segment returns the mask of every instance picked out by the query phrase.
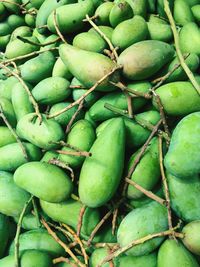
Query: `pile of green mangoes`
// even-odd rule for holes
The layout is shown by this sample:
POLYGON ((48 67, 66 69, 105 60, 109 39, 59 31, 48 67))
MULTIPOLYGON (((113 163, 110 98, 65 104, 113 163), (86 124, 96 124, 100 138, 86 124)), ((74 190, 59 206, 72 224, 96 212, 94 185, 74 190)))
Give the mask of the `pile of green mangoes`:
POLYGON ((200 267, 200 67, 200 0, 5 0, 0 0, 0 267, 66 267, 70 266, 91 267, 200 267))

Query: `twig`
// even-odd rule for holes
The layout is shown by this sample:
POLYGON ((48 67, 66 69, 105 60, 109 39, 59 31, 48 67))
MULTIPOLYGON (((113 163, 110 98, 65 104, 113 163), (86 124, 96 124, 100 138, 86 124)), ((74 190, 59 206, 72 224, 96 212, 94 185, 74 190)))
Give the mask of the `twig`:
POLYGON ((51 159, 47 162, 50 164, 52 164, 60 167, 69 171, 70 173, 70 175, 73 182, 75 179, 75 177, 73 169, 68 165, 58 159, 54 158, 52 159, 51 159))
POLYGON ((133 112, 132 103, 132 99, 130 95, 126 92, 124 92, 126 99, 127 97, 127 102, 128 112, 129 118, 133 118, 134 117, 133 112))
POLYGON ((81 101, 87 97, 90 93, 96 89, 98 85, 99 85, 110 76, 116 71, 122 68, 121 64, 120 66, 117 66, 113 68, 110 72, 106 74, 94 84, 91 88, 87 90, 85 94, 84 94, 77 100, 71 104, 57 112, 48 116, 49 120, 51 118, 53 118, 65 112, 75 106, 79 104, 80 104, 81 101))
POLYGON ((60 154, 66 155, 79 156, 77 157, 82 156, 87 157, 91 157, 91 153, 86 151, 72 151, 60 150, 56 150, 54 151, 60 154))
POLYGON ((117 219, 119 208, 115 208, 113 212, 112 227, 112 234, 115 235, 115 232, 117 224, 117 219))
POLYGON ((77 230, 77 235, 79 238, 81 231, 82 223, 84 214, 86 209, 86 207, 87 206, 83 205, 80 210, 78 223, 77 230))
POLYGON ((107 103, 105 103, 104 106, 105 108, 115 113, 126 117, 129 118, 128 111, 129 110, 125 110, 118 108, 111 104, 107 103))
POLYGON ((33 196, 30 197, 30 198, 25 204, 19 218, 17 226, 17 229, 14 241, 15 245, 15 267, 20 267, 19 256, 19 246, 20 246, 19 242, 19 238, 21 230, 21 227, 24 215, 25 215, 26 210, 28 206, 31 202, 33 198, 33 196))
POLYGON ((77 265, 71 262, 68 258, 61 257, 53 259, 53 264, 58 264, 56 263, 64 262, 72 266, 73 267, 77 267, 77 265))
POLYGON ((37 220, 37 223, 38 227, 41 227, 40 219, 38 210, 35 199, 33 196, 32 201, 34 212, 34 214, 37 220))
MULTIPOLYGON (((94 20, 98 18, 100 16, 98 15, 94 15, 90 17, 90 20, 94 20)), ((82 21, 84 22, 88 22, 88 19, 83 19, 82 21)))
POLYGON ((174 41, 177 54, 178 57, 181 65, 188 77, 191 82, 198 93, 200 96, 200 86, 197 81, 195 77, 185 62, 184 58, 181 51, 179 41, 179 37, 178 33, 173 17, 170 9, 168 0, 164 0, 164 9, 169 20, 172 30, 174 37, 174 41))
POLYGON ((57 20, 56 12, 56 8, 53 13, 53 20, 54 26, 58 35, 63 42, 66 43, 67 43, 59 28, 57 20))
POLYGON ((56 43, 56 42, 60 40, 60 37, 59 37, 52 41, 46 42, 48 43, 43 43, 43 44, 32 41, 26 38, 21 36, 17 36, 17 39, 21 40, 22 42, 31 44, 37 46, 41 46, 41 47, 56 43))
POLYGON ((74 89, 87 89, 85 86, 81 85, 70 85, 69 88, 74 89))
POLYGON ((84 100, 83 100, 79 103, 78 108, 71 118, 66 128, 66 133, 67 135, 70 131, 72 125, 76 119, 82 108, 83 108, 84 100))

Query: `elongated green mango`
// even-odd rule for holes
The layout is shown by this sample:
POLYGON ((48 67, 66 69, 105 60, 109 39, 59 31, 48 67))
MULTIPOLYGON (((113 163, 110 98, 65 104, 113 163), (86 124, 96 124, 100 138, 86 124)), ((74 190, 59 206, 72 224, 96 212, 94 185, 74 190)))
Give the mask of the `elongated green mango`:
MULTIPOLYGON (((78 226, 79 220, 79 216, 81 209, 83 205, 81 202, 71 199, 58 203, 51 203, 44 201, 40 200, 40 204, 43 211, 52 219, 57 222, 64 223, 65 223, 71 226, 76 230, 78 226)), ((88 236, 90 235, 92 231, 98 223, 100 219, 100 215, 98 210, 96 209, 92 209, 87 207, 84 213, 83 218, 81 230, 81 234, 82 233, 88 236)))
POLYGON ((52 75, 54 77, 61 77, 67 79, 71 79, 73 76, 69 71, 68 67, 64 64, 60 57, 59 57, 56 62, 53 68, 52 75))
POLYGON ((173 58, 174 52, 173 48, 167 43, 155 40, 149 40, 145 41, 142 41, 132 45, 123 51, 120 55, 118 59, 118 64, 121 64, 123 67, 123 75, 127 78, 133 80, 138 80, 145 79, 150 77, 158 71, 167 63, 173 58))
POLYGON ((22 188, 41 199, 46 201, 53 202, 57 203, 63 201, 69 197, 73 189, 73 186, 71 181, 67 174, 63 170, 56 166, 43 162, 29 162, 24 164, 17 169, 14 174, 14 180, 17 185, 22 188), (29 176, 29 179, 26 177, 29 176))
POLYGON ((200 187, 200 180, 198 176, 189 177, 188 181, 185 179, 181 179, 174 176, 169 173, 167 173, 167 179, 169 187, 170 196, 171 202, 171 206, 174 211, 177 215, 180 218, 187 222, 190 222, 196 220, 200 220, 199 208, 200 202, 200 197, 199 193, 200 187))
MULTIPOLYGON (((108 256, 110 251, 109 250, 109 249, 105 247, 106 248, 98 248, 94 250, 89 260, 89 266, 91 267, 95 267, 99 265, 103 260, 106 256, 108 256)), ((113 261, 114 266, 120 266, 116 263, 118 263, 118 258, 115 258, 113 261)), ((105 267, 109 267, 110 263, 106 263, 101 266, 105 267)))
MULTIPOLYGON (((21 146, 20 147, 19 143, 13 143, 4 146, 0 148, 0 159, 1 157, 0 166, 0 170, 5 171, 15 171, 18 167, 27 162, 27 160, 21 146)), ((23 143, 23 145, 28 157, 28 160, 33 161, 40 160, 42 154, 39 148, 30 143, 23 143)))
POLYGON ((178 124, 173 132, 169 149, 165 157, 164 162, 166 169, 172 174, 179 177, 186 177, 195 175, 200 172, 200 144, 199 140, 200 136, 200 112, 194 112, 184 117, 178 124))
POLYGON ((131 7, 133 11, 134 16, 135 15, 139 15, 145 18, 147 14, 147 0, 136 0, 132 1, 130 0, 126 0, 131 7))
POLYGON ((114 1, 114 5, 111 10, 109 16, 109 20, 112 27, 116 27, 117 25, 123 21, 127 20, 133 17, 133 11, 131 7, 127 2, 128 1, 122 0, 118 0, 120 1, 114 1))
POLYGON ((9 221, 8 217, 2 214, 0 214, 0 238, 1 242, 0 251, 0 260, 3 256, 8 242, 9 236, 9 221))
POLYGON ((194 16, 195 19, 199 24, 200 20, 200 4, 196 4, 198 5, 195 5, 191 8, 193 16, 194 16))
POLYGON ((11 38, 10 34, 6 34, 8 35, 0 36, 0 48, 3 52, 6 48, 6 47, 10 40, 10 36, 11 38))
POLYGON ((1 80, 0 85, 0 97, 7 98, 9 100, 11 100, 12 90, 15 85, 18 81, 15 77, 12 76, 10 77, 5 80, 1 80))
POLYGON ((157 40, 165 42, 170 42, 172 40, 173 36, 173 34, 170 25, 161 23, 157 23, 149 21, 148 24, 147 22, 150 38, 150 39, 155 40, 157 40))
MULTIPOLYGON (((64 5, 56 9, 56 13, 58 26, 60 31, 64 34, 72 33, 82 29, 84 26, 83 18, 84 19, 86 15, 90 16, 93 15, 94 9, 93 1, 91 0, 85 0, 77 3, 64 5)), ((56 33, 57 33, 56 29, 55 28, 54 17, 54 13, 52 12, 48 18, 47 22, 48 28, 51 32, 56 33)))
POLYGON ((8 121, 11 125, 11 126, 15 127, 16 125, 16 115, 15 115, 13 107, 11 102, 6 98, 2 98, 4 97, 0 98, 0 106, 4 114, 8 121))
MULTIPOLYGON (((72 46, 68 44, 62 44, 59 49, 59 53, 62 60, 68 67, 70 72, 82 83, 88 88, 92 87, 94 84, 111 71, 117 66, 112 60, 105 56, 101 54, 94 52, 82 50, 78 48, 72 46), (94 66, 94 61, 96 63, 94 66)), ((119 79, 119 73, 115 71, 115 73, 103 81, 97 88, 97 90, 102 91, 110 91, 114 90, 114 86, 109 83, 109 81, 117 82, 119 79)))
MULTIPOLYGON (((121 247, 123 247, 129 244, 133 241, 146 236, 147 235, 164 231, 168 228, 167 215, 167 208, 154 201, 153 202, 142 207, 135 209, 129 213, 122 221, 118 229, 117 235, 118 241, 121 247)), ((160 237, 148 241, 142 244, 136 246, 130 249, 125 252, 126 255, 139 256, 146 255, 150 253, 156 249, 160 245, 164 238, 160 237)))
POLYGON ((116 266, 123 267, 157 267, 157 254, 155 252, 147 255, 135 257, 136 256, 123 256, 119 258, 119 265, 116 266))
POLYGON ((189 22, 194 22, 195 20, 192 12, 187 0, 175 0, 174 5, 174 18, 177 23, 183 26, 184 25, 189 22))
POLYGON ((158 258, 157 267, 169 267, 173 266, 190 267, 199 267, 199 265, 197 261, 193 255, 182 245, 179 241, 171 239, 169 239, 165 241, 161 246, 158 253, 158 258))
POLYGON ((193 221, 185 225, 183 229, 182 228, 183 235, 184 233, 184 237, 182 240, 183 244, 185 245, 188 250, 197 255, 200 255, 200 246, 199 242, 200 238, 200 220, 195 220, 197 221, 193 221))
POLYGON ((17 125, 17 132, 20 137, 24 139, 41 148, 47 149, 51 149, 56 147, 55 143, 52 143, 62 140, 64 137, 64 133, 60 125, 53 119, 47 120, 45 116, 46 115, 42 115, 42 121, 41 125, 40 122, 38 118, 37 119, 35 113, 31 113, 22 117, 19 121, 17 125))
POLYGON ((95 12, 95 16, 97 16, 96 21, 97 24, 100 25, 105 25, 109 26, 110 24, 109 20, 109 16, 113 6, 114 6, 114 3, 112 2, 105 2, 103 3, 97 7, 96 11, 95 12))
POLYGON ((30 198, 30 194, 24 190, 19 187, 14 183, 13 176, 11 173, 0 171, 0 212, 8 216, 18 216, 20 215, 25 204, 30 198))
MULTIPOLYGON (((113 28, 108 26, 98 26, 101 31, 102 32, 104 33, 106 37, 110 40, 112 39, 113 28)), ((92 33, 96 33, 95 34, 100 36, 100 34, 93 28, 91 28, 88 32, 92 33)))
POLYGON ((17 142, 16 141, 16 140, 12 133, 11 132, 8 127, 4 126, 0 126, 0 147, 2 147, 9 144, 17 142))
POLYGON ((90 151, 93 155, 89 158, 86 158, 83 164, 80 175, 79 184, 79 193, 81 201, 85 204, 90 207, 97 207, 101 206, 111 199, 115 192, 119 184, 123 170, 124 160, 125 136, 125 128, 124 123, 122 118, 118 118, 111 121, 104 130, 94 143, 90 151), (89 178, 94 177, 91 179, 89 178))

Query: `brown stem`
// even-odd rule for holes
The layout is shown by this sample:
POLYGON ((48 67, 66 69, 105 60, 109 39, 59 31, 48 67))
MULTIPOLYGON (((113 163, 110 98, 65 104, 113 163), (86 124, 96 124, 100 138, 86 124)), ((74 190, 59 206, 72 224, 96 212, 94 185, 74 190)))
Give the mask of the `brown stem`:
POLYGON ((117 226, 117 219, 119 208, 115 208, 113 212, 112 227, 112 234, 115 235, 115 231, 117 226))
POLYGON ((53 259, 53 264, 55 264, 59 263, 64 262, 72 266, 73 267, 77 267, 77 265, 71 262, 68 258, 61 257, 53 259))
POLYGON ((84 103, 84 100, 83 100, 79 103, 78 108, 71 118, 66 128, 66 134, 68 134, 70 132, 72 124, 73 124, 77 117, 83 107, 84 103))
POLYGON ((31 40, 21 36, 17 36, 17 40, 18 39, 24 42, 24 43, 28 43, 36 46, 41 46, 41 47, 56 43, 56 42, 60 40, 60 37, 59 37, 52 41, 46 42, 48 43, 43 43, 43 44, 32 41, 31 40))
POLYGON ((91 153, 86 151, 68 151, 60 150, 56 150, 54 151, 60 154, 67 155, 78 156, 78 157, 82 156, 87 157, 91 157, 91 153))
POLYGON ((71 167, 58 159, 54 158, 52 159, 51 159, 47 162, 50 164, 52 164, 67 170, 71 173, 70 174, 72 181, 74 181, 75 177, 73 170, 71 167))
POLYGON ((86 209, 86 207, 84 204, 81 208, 79 216, 78 224, 77 229, 77 235, 79 238, 81 231, 82 223, 84 214, 86 209))
POLYGON ((56 8, 53 13, 53 20, 54 26, 58 35, 63 42, 66 43, 67 43, 59 28, 57 20, 56 12, 56 8))
POLYGON ((131 96, 126 92, 124 92, 127 99, 127 103, 128 111, 129 118, 133 118, 134 117, 133 113, 132 100, 131 96))

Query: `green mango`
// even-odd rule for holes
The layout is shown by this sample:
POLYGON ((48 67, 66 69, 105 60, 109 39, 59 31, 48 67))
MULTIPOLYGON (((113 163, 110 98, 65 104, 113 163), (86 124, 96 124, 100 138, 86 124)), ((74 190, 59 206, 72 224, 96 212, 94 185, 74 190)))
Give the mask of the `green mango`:
POLYGON ((12 31, 18 27, 21 26, 25 25, 24 17, 20 15, 12 14, 9 16, 8 15, 7 22, 10 27, 11 27, 12 31))
POLYGON ((173 38, 173 34, 170 25, 161 23, 157 23, 149 21, 147 24, 149 33, 150 39, 155 40, 166 42, 170 42, 173 38))
MULTIPOLYGON (((20 266, 23 267, 37 267, 35 266, 44 267, 52 267, 53 265, 51 257, 45 252, 37 250, 27 250, 21 255, 20 260, 20 266)), ((10 267, 15 265, 15 256, 13 255, 9 255, 0 260, 0 267, 10 267)))
POLYGON ((40 43, 44 43, 46 39, 46 36, 44 34, 40 33, 40 29, 36 28, 34 29, 33 30, 33 34, 32 35, 36 37, 40 43))
POLYGON ((11 41, 13 41, 13 40, 18 38, 18 36, 23 37, 31 37, 33 32, 31 28, 27 26, 22 26, 18 27, 12 32, 11 37, 11 41))
POLYGON ((193 16, 194 16, 195 19, 199 24, 200 20, 200 4, 196 4, 198 5, 195 5, 191 8, 193 16))
POLYGON ((43 200, 55 203, 63 201, 69 197, 73 189, 73 184, 68 176, 63 170, 56 166, 43 162, 38 162, 29 162, 24 164, 17 169, 14 174, 14 180, 17 185, 22 188, 29 192, 35 196, 43 200), (30 177, 27 180, 27 174, 30 177))
POLYGON ((95 12, 95 16, 97 16, 97 18, 95 20, 97 24, 102 26, 103 25, 109 26, 110 24, 109 18, 111 11, 114 6, 114 3, 112 2, 105 2, 103 3, 97 7, 96 11, 95 12))
MULTIPOLYGON (((29 214, 26 214, 23 218, 21 227, 26 230, 32 230, 37 229, 41 227, 39 224, 37 219, 35 215, 31 213, 27 213, 29 214)), ((15 217, 13 218, 16 223, 20 222, 19 221, 19 217, 15 217)), ((43 213, 42 216, 46 219, 43 213)))
POLYGON ((72 78, 73 76, 70 72, 68 68, 63 62, 60 57, 59 57, 55 63, 53 69, 52 73, 52 77, 61 77, 67 79, 67 80, 72 78))
POLYGON ((157 0, 147 0, 148 4, 147 9, 148 13, 154 13, 155 15, 156 11, 156 6, 157 2, 156 4, 157 0))
MULTIPOLYGON (((131 181, 132 180, 143 187, 144 188, 151 191, 153 189, 160 179, 160 174, 159 157, 158 144, 158 140, 157 138, 153 138, 142 158, 138 164, 137 165, 131 177, 131 181)), ((127 196, 128 198, 135 199, 141 198, 144 194, 133 186, 132 185, 128 185, 127 196)), ((129 170, 137 158, 138 154, 140 153, 141 149, 140 149, 134 153, 129 160, 128 168, 129 170)))
POLYGON ((7 126, 0 126, 0 147, 2 147, 12 143, 15 143, 16 141, 15 137, 13 135, 7 126))
POLYGON ((41 160, 41 162, 45 162, 47 163, 50 161, 48 160, 54 159, 58 159, 59 154, 57 152, 53 151, 48 151, 46 152, 45 152, 41 160))
POLYGON ((164 162, 166 169, 172 174, 179 177, 186 177, 195 175, 200 172, 200 145, 199 141, 200 135, 200 112, 194 112, 184 117, 178 124, 173 132, 170 144, 169 149, 165 157, 164 162))
MULTIPOLYGON (((19 244, 20 244, 19 248, 20 254, 25 251, 32 250, 38 250, 42 252, 45 252, 54 257, 59 257, 64 254, 64 250, 45 229, 36 229, 34 230, 27 231, 24 233, 20 234, 19 239, 19 244)), ((15 246, 13 241, 9 248, 9 254, 12 255, 14 254, 15 246)), ((56 232, 56 233, 60 239, 66 242, 65 237, 61 234, 56 232)), ((27 267, 29 266, 25 266, 23 267, 27 267)))
MULTIPOLYGON (((81 202, 72 199, 68 199, 63 202, 57 203, 52 203, 41 200, 40 199, 40 204, 43 211, 52 219, 57 222, 64 223, 71 226, 72 227, 76 230, 78 225, 79 219, 80 211, 83 205, 81 202)), ((100 215, 98 210, 96 209, 92 209, 88 207, 86 207, 86 209, 84 213, 82 222, 81 233, 82 233, 88 236, 90 235, 92 231, 98 223, 100 219, 100 215)))
POLYGON ((183 243, 188 250, 197 255, 200 255, 200 250, 199 241, 200 235, 199 237, 200 231, 200 220, 195 220, 197 221, 193 221, 187 224, 183 227, 182 232, 184 234, 184 238, 182 240, 183 243))
POLYGON ((191 22, 186 24, 182 27, 182 28, 179 35, 179 40, 181 49, 183 53, 196 53, 199 57, 200 55, 200 31, 198 25, 195 23, 191 22))
MULTIPOLYGON (((84 50, 98 53, 102 53, 107 47, 107 43, 105 41, 100 35, 94 34, 90 32, 82 32, 75 36, 75 37, 73 40, 73 46, 84 50)), ((111 2, 107 2, 105 3, 109 3, 111 2)))
POLYGON ((13 86, 15 86, 16 82, 18 82, 18 80, 14 77, 12 76, 10 77, 5 80, 1 80, 0 85, 0 97, 7 98, 9 100, 11 100, 11 98, 13 86))
POLYGON ((38 103, 40 104, 51 105, 59 102, 66 99, 70 94, 71 92, 70 87, 69 89, 70 82, 64 78, 60 77, 51 77, 44 79, 37 84, 33 89, 32 92, 33 96, 38 103))
POLYGON ((194 17, 190 7, 187 1, 188 0, 175 0, 174 5, 174 18, 176 22, 177 23, 183 26, 189 22, 194 22, 194 17))
MULTIPOLYGON (((46 38, 45 37, 44 43, 54 42, 52 44, 46 45, 40 48, 41 51, 44 50, 52 48, 59 47, 59 45, 63 42, 60 40, 58 40, 58 35, 54 34, 51 34, 51 35, 46 38)), ((53 52, 56 58, 57 58, 58 53, 57 52, 55 49, 54 52, 53 52)))
POLYGON ((115 47, 119 47, 122 51, 133 44, 146 39, 148 34, 148 29, 146 21, 140 16, 137 15, 132 18, 128 20, 126 20, 122 22, 117 25, 113 32, 112 38, 112 42, 115 47), (140 31, 137 30, 140 29, 140 31))
POLYGON ((135 1, 130 0, 126 0, 127 2, 131 7, 133 11, 134 16, 135 15, 139 15, 145 18, 147 14, 148 0, 133 0, 135 1))
MULTIPOLYGON (((67 44, 62 44, 59 49, 59 53, 62 60, 68 67, 70 72, 82 83, 88 88, 92 87, 93 85, 108 73, 113 70, 116 65, 112 60, 105 56, 101 54, 94 52, 82 50, 67 44), (95 64, 94 66, 94 62, 96 62, 95 64)), ((97 86, 96 90, 101 91, 111 91, 115 89, 109 82, 110 81, 117 82, 119 79, 119 73, 115 71, 115 73, 104 80, 101 84, 97 86)))
POLYGON ((110 12, 109 16, 109 20, 112 27, 115 27, 120 23, 124 21, 132 18, 133 16, 133 11, 131 7, 127 2, 128 1, 122 0, 118 0, 120 1, 115 1, 113 6, 110 12))
POLYGON ((2 214, 0 214, 0 238, 1 242, 0 251, 0 260, 3 257, 6 247, 8 243, 9 235, 9 221, 8 217, 2 214))
POLYGON ((125 128, 124 123, 122 118, 116 118, 110 122, 101 134, 96 140, 92 146, 90 150, 93 156, 86 158, 81 169, 79 181, 79 190, 80 200, 86 205, 90 207, 98 207, 103 205, 110 200, 116 191, 118 186, 120 182, 123 169, 124 161, 125 135, 125 128), (91 180, 91 176, 93 179, 91 180))
POLYGON ((0 212, 8 216, 19 216, 21 213, 23 209, 25 204, 30 198, 30 194, 16 185, 13 180, 13 175, 10 173, 4 171, 0 171, 0 212))
MULTIPOLYGON (((145 205, 142 207, 135 209, 129 213, 125 217, 122 221, 118 229, 117 236, 120 247, 123 247, 129 244, 133 241, 146 236, 147 235, 157 233, 164 231, 168 229, 167 212, 167 208, 154 201, 149 204, 145 205)), ((146 255, 154 251, 160 245, 164 238, 165 237, 157 237, 146 242, 142 244, 136 246, 130 249, 125 252, 126 255, 137 256, 141 256, 146 255)))
POLYGON ((142 41, 132 45, 123 51, 120 55, 118 59, 118 64, 121 64, 123 67, 123 75, 127 78, 133 80, 139 80, 151 77, 154 74, 158 71, 173 58, 174 54, 173 48, 167 43, 155 40, 148 40, 146 41, 142 41))
POLYGON ((0 21, 3 21, 7 15, 7 12, 5 7, 3 3, 0 3, 0 21))
POLYGON ((37 119, 35 113, 31 113, 26 115, 20 119, 17 125, 17 132, 19 136, 20 137, 24 139, 41 148, 47 149, 52 149, 56 147, 55 143, 52 143, 62 140, 64 137, 64 133, 60 125, 53 119, 47 120, 46 115, 42 115, 42 121, 41 125, 37 116, 37 119))
POLYGON ((197 175, 190 177, 189 176, 190 180, 181 179, 172 175, 171 174, 167 172, 167 178, 169 189, 171 204, 171 206, 174 211, 177 215, 177 216, 187 222, 190 222, 194 220, 199 220, 200 218, 199 212, 200 198, 199 194, 200 186, 200 181, 197 175))
MULTIPOLYGON (((71 33, 76 32, 84 28, 84 24, 83 19, 85 19, 86 15, 90 16, 93 15, 94 11, 94 7, 93 2, 92 0, 84 0, 86 1, 81 1, 76 3, 64 5, 60 7, 56 8, 57 21, 59 29, 63 34, 67 34, 71 33)), ((57 33, 55 28, 54 17, 54 12, 52 12, 48 18, 47 22, 48 28, 51 32, 56 33, 57 33)))
POLYGON ((35 9, 33 8, 29 9, 28 12, 31 12, 29 13, 27 13, 24 18, 26 23, 29 27, 35 28, 36 21, 36 17, 35 14, 31 14, 32 9, 33 10, 35 9))
POLYGON ((8 3, 4 2, 4 5, 9 12, 14 13, 19 13, 20 9, 19 5, 21 4, 21 0, 12 0, 12 2, 8 3))
MULTIPOLYGON (((157 8, 156 12, 157 10, 156 14, 157 13, 162 17, 167 18, 166 11, 165 13, 164 6, 164 0, 157 0, 157 8)), ((168 0, 169 4, 169 5, 171 12, 173 12, 174 2, 176 0, 168 0)))
POLYGON ((199 267, 199 265, 197 261, 193 255, 182 245, 179 241, 171 239, 167 239, 161 246, 159 250, 158 255, 157 267, 169 267, 173 266, 190 267, 199 267))
POLYGON ((8 121, 11 125, 11 126, 15 127, 16 125, 16 116, 14 112, 14 110, 12 104, 7 98, 1 97, 0 100, 0 105, 3 112, 8 121))
MULTIPOLYGON (((112 27, 106 26, 99 26, 97 27, 101 30, 100 31, 104 33, 109 40, 110 40, 112 39, 113 29, 112 27)), ((101 35, 93 28, 92 28, 87 32, 92 33, 93 33, 99 36, 101 35)))
POLYGON ((193 7, 195 5, 200 4, 200 0, 187 0, 188 3, 190 7, 193 7))
POLYGON ((6 47, 10 40, 10 34, 6 34, 8 35, 0 36, 0 50, 3 51, 7 48, 6 47))
POLYGON ((24 81, 29 82, 35 84, 39 83, 42 80, 46 78, 51 76, 53 68, 54 65, 56 60, 53 53, 49 51, 47 51, 27 61, 22 65, 20 67, 21 75, 24 81))
POLYGON ((39 9, 45 0, 30 0, 31 5, 37 9, 39 9))
POLYGON ((95 129, 97 127, 97 123, 92 119, 88 111, 85 113, 85 117, 84 118, 90 122, 93 126, 95 129))
POLYGON ((157 267, 157 253, 152 253, 147 255, 135 257, 133 256, 125 256, 125 255, 119 258, 119 263, 118 267, 152 267, 157 267))
MULTIPOLYGON (((105 257, 108 256, 111 250, 109 247, 102 247, 104 248, 99 248, 95 249, 90 257, 89 262, 89 267, 94 267, 98 266, 105 257)), ((118 266, 118 258, 114 258, 112 261, 113 266, 118 266)), ((106 263, 101 266, 106 267, 110 267, 110 262, 106 263)))
MULTIPOLYGON (((66 143, 79 149, 82 151, 89 151, 96 137, 93 127, 89 121, 85 120, 80 120, 74 124, 69 133, 67 137, 66 143)), ((84 157, 69 155, 59 154, 59 159, 67 164, 68 164, 73 168, 77 168, 81 166, 85 158, 86 157, 84 157)), ((61 151, 75 151, 72 149, 67 147, 63 147, 61 151)))
POLYGON ((12 30, 12 29, 8 23, 6 22, 8 21, 3 21, 1 22, 0 23, 0 36, 4 36, 10 34, 11 34, 12 30))
MULTIPOLYGON (((156 92, 158 96, 159 96, 163 106, 165 113, 169 115, 176 116, 186 115, 196 111, 200 111, 200 98, 198 93, 191 83, 182 81, 178 81, 176 82, 168 83, 157 88, 156 92)), ((156 98, 154 95, 153 100, 153 104, 156 109, 159 110, 158 103, 156 102, 156 98)))
MULTIPOLYGON (((20 143, 10 143, 12 144, 8 144, 0 148, 0 159, 1 157, 0 166, 0 170, 5 171, 15 171, 18 167, 27 162, 27 160, 22 150, 22 147, 18 144, 20 143)), ((31 162, 32 161, 40 160, 41 156, 41 152, 39 148, 35 146, 30 143, 23 143, 24 148, 28 156, 28 158, 31 162)))

